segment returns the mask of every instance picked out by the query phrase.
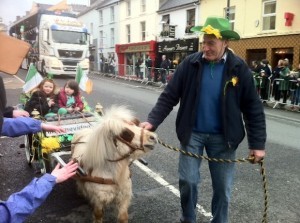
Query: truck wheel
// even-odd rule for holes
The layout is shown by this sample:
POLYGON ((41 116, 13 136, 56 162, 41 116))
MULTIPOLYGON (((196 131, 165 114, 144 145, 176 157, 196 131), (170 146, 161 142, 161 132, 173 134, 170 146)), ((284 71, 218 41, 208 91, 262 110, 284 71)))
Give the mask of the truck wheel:
POLYGON ((52 171, 52 170, 49 158, 50 156, 47 154, 43 154, 43 156, 40 161, 40 165, 41 163, 40 168, 41 168, 40 170, 42 174, 49 173, 52 171))
POLYGON ((29 135, 25 135, 24 140, 24 146, 26 158, 28 165, 32 166, 31 165, 33 160, 34 155, 32 149, 32 134, 27 134, 29 135))
POLYGON ((47 73, 45 67, 45 63, 43 60, 42 65, 42 69, 41 67, 42 72, 42 76, 45 77, 47 76, 47 73))

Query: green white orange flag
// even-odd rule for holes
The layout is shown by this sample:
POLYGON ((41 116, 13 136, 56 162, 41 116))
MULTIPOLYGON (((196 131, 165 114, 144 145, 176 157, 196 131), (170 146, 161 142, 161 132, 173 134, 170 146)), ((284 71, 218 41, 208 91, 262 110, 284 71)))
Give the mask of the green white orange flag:
POLYGON ((93 86, 93 82, 89 79, 87 75, 87 71, 83 71, 81 67, 78 65, 77 67, 75 80, 76 80, 77 84, 78 82, 79 84, 80 89, 84 91, 88 94, 90 94, 92 91, 93 86))
POLYGON ((27 93, 39 85, 43 79, 43 78, 37 70, 35 66, 31 63, 26 76, 25 80, 25 84, 23 86, 23 92, 27 93))

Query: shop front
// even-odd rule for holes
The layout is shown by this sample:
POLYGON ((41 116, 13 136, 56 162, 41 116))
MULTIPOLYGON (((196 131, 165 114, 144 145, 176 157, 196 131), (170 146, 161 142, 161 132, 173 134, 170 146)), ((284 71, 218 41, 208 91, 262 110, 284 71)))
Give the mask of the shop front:
POLYGON ((183 39, 167 41, 163 41, 158 43, 158 55, 156 62, 155 67, 159 68, 160 66, 162 55, 166 55, 167 59, 171 60, 171 69, 176 69, 176 68, 181 61, 187 56, 198 51, 199 42, 199 38, 193 38, 189 39, 183 39))
POLYGON ((244 38, 238 41, 230 41, 230 48, 232 48, 236 54, 240 56, 250 65, 253 60, 260 60, 265 59, 269 60, 271 66, 274 68, 276 67, 279 59, 288 59, 290 65, 290 69, 294 69, 297 68, 300 62, 300 34, 290 34, 288 35, 268 36, 264 37, 250 38, 244 38))
POLYGON ((135 76, 142 79, 146 77, 146 73, 145 62, 149 55, 153 62, 155 60, 157 48, 157 42, 155 41, 147 41, 149 42, 144 42, 124 44, 116 44, 116 51, 118 59, 119 64, 118 65, 118 69, 119 75, 123 76, 127 75, 128 76, 135 76))

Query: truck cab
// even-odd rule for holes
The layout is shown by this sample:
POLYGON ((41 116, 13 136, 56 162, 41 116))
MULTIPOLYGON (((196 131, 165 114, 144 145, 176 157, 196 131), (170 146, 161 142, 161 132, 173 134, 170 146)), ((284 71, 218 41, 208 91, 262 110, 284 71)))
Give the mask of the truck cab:
POLYGON ((83 70, 89 70, 89 35, 85 25, 80 22, 73 14, 67 13, 60 13, 42 10, 17 22, 12 26, 10 33, 16 32, 16 37, 31 43, 32 47, 26 59, 27 67, 25 64, 23 68, 28 67, 29 63, 35 63, 36 66, 39 72, 45 76, 48 74, 57 75, 66 74, 75 75, 77 65, 80 65, 83 70))

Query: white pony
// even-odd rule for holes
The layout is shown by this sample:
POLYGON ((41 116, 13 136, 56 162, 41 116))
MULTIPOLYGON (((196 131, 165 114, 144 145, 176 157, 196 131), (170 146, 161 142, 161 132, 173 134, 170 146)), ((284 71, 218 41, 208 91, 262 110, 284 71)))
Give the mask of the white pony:
POLYGON ((123 106, 112 106, 101 118, 99 125, 92 128, 82 130, 74 134, 71 147, 72 153, 72 158, 77 160, 86 174, 84 176, 77 178, 77 183, 79 191, 88 199, 93 208, 93 218, 95 223, 102 223, 104 214, 103 210, 108 203, 115 202, 118 210, 118 222, 123 223, 128 223, 128 208, 131 202, 132 190, 132 184, 129 166, 133 161, 150 150, 152 150, 157 142, 157 135, 138 126, 137 120, 132 112, 123 106))

